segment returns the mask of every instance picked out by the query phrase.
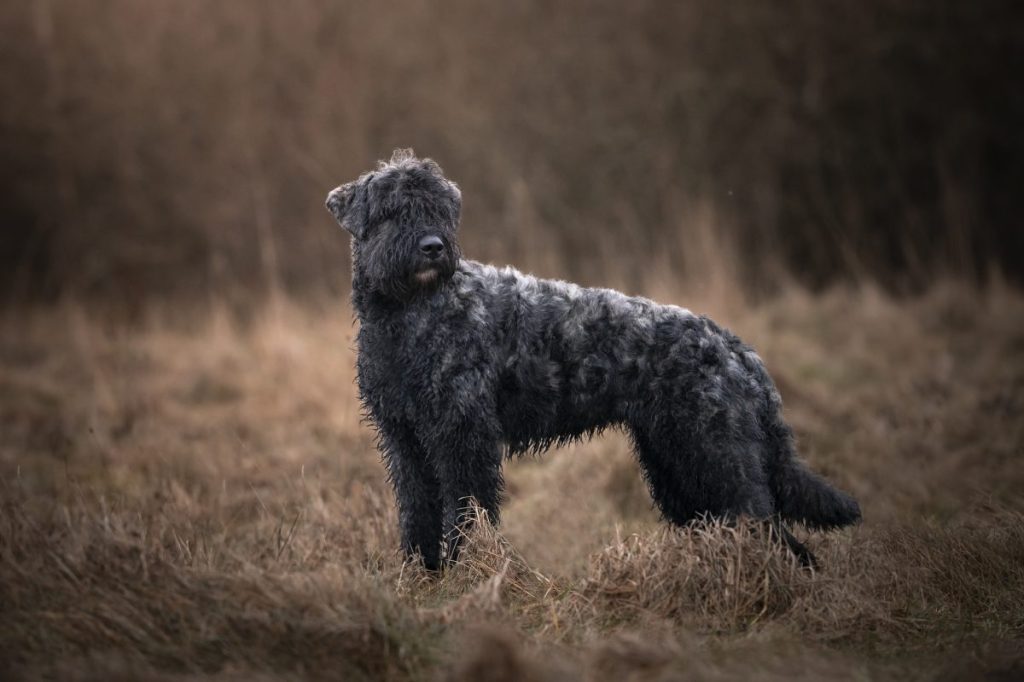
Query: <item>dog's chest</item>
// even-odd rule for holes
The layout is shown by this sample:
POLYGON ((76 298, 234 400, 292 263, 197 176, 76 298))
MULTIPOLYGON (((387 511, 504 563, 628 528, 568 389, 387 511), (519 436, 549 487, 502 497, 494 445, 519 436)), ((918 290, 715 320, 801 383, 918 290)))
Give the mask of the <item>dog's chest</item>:
POLYGON ((360 331, 358 339, 358 356, 357 363, 359 388, 363 399, 375 404, 388 404, 392 406, 405 402, 420 391, 421 378, 424 372, 423 362, 425 358, 417 357, 415 340, 393 329, 383 329, 365 325, 360 331))
POLYGON ((402 413, 418 414, 427 403, 443 403, 443 396, 468 372, 478 371, 485 363, 480 343, 459 333, 463 325, 424 317, 411 316, 398 322, 385 325, 363 325, 358 336, 358 378, 361 397, 372 408, 379 407, 389 414, 402 413))

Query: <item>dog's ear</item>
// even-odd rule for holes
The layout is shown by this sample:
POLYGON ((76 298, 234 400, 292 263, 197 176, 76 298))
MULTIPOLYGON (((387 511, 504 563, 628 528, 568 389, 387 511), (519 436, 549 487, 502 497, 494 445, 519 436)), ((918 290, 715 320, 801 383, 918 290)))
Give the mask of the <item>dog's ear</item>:
POLYGON ((336 188, 329 193, 325 204, 327 209, 333 215, 340 225, 350 232, 355 238, 360 238, 362 230, 361 221, 356 220, 351 210, 354 196, 357 190, 358 181, 354 181, 336 188))

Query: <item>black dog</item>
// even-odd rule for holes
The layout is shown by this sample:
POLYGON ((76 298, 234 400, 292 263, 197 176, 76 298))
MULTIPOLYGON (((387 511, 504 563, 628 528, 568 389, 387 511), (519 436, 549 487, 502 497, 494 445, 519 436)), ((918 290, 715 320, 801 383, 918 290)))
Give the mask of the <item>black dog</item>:
POLYGON ((735 336, 701 315, 606 289, 589 289, 461 259, 456 237, 461 207, 461 193, 434 162, 398 150, 389 162, 330 193, 326 207, 353 236, 353 306, 358 317, 358 381, 362 402, 379 432, 381 449, 396 492, 404 550, 420 553, 429 569, 457 556, 459 539, 468 519, 467 501, 474 498, 497 522, 502 483, 502 454, 536 451, 591 435, 613 424, 628 429, 654 499, 667 520, 681 525, 705 516, 729 520, 744 516, 770 521, 805 565, 814 562, 813 556, 782 527, 781 519, 824 529, 842 527, 860 520, 858 503, 806 469, 795 455, 791 430, 780 417, 781 400, 758 355, 735 336))

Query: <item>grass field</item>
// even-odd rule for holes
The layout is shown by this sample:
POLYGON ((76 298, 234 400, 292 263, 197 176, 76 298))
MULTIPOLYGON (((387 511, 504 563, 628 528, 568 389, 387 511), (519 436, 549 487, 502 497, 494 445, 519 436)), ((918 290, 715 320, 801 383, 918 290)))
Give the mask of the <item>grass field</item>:
POLYGON ((812 296, 794 291, 757 307, 724 304, 707 310, 682 296, 658 296, 714 315, 758 349, 778 383, 805 459, 862 502, 864 525, 829 536, 798 531, 820 557, 824 570, 811 575, 745 527, 672 530, 659 523, 624 438, 619 433, 508 465, 503 526, 475 531, 462 563, 439 578, 399 557, 394 507, 369 427, 360 421, 351 351, 355 329, 347 304, 321 309, 278 301, 244 324, 222 315, 157 315, 131 328, 101 322, 96 311, 72 303, 51 310, 7 312, 0 327, 0 668, 5 678, 130 679, 631 679, 1022 679, 1024 667, 1024 297, 1000 285, 981 293, 938 285, 918 298, 896 302, 869 288, 812 296))

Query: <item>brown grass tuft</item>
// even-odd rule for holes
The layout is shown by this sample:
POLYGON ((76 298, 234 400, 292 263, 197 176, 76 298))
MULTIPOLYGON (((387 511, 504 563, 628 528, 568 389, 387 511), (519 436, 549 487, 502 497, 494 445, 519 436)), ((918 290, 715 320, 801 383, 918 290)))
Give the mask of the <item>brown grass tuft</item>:
POLYGON ((539 609, 547 609, 546 599, 554 588, 552 580, 533 568, 506 538, 493 527, 484 511, 474 505, 472 515, 472 528, 464 537, 463 553, 458 563, 446 571, 433 587, 436 597, 448 599, 433 615, 445 622, 463 620, 468 614, 481 615, 505 614, 529 621, 545 615, 534 613, 539 609))
POLYGON ((596 613, 628 615, 635 611, 713 630, 741 630, 765 620, 783 616, 792 608, 799 595, 807 591, 812 582, 810 576, 800 569, 791 555, 768 538, 763 528, 750 524, 731 526, 711 522, 684 529, 665 528, 617 541, 592 557, 590 570, 581 592, 596 613))

